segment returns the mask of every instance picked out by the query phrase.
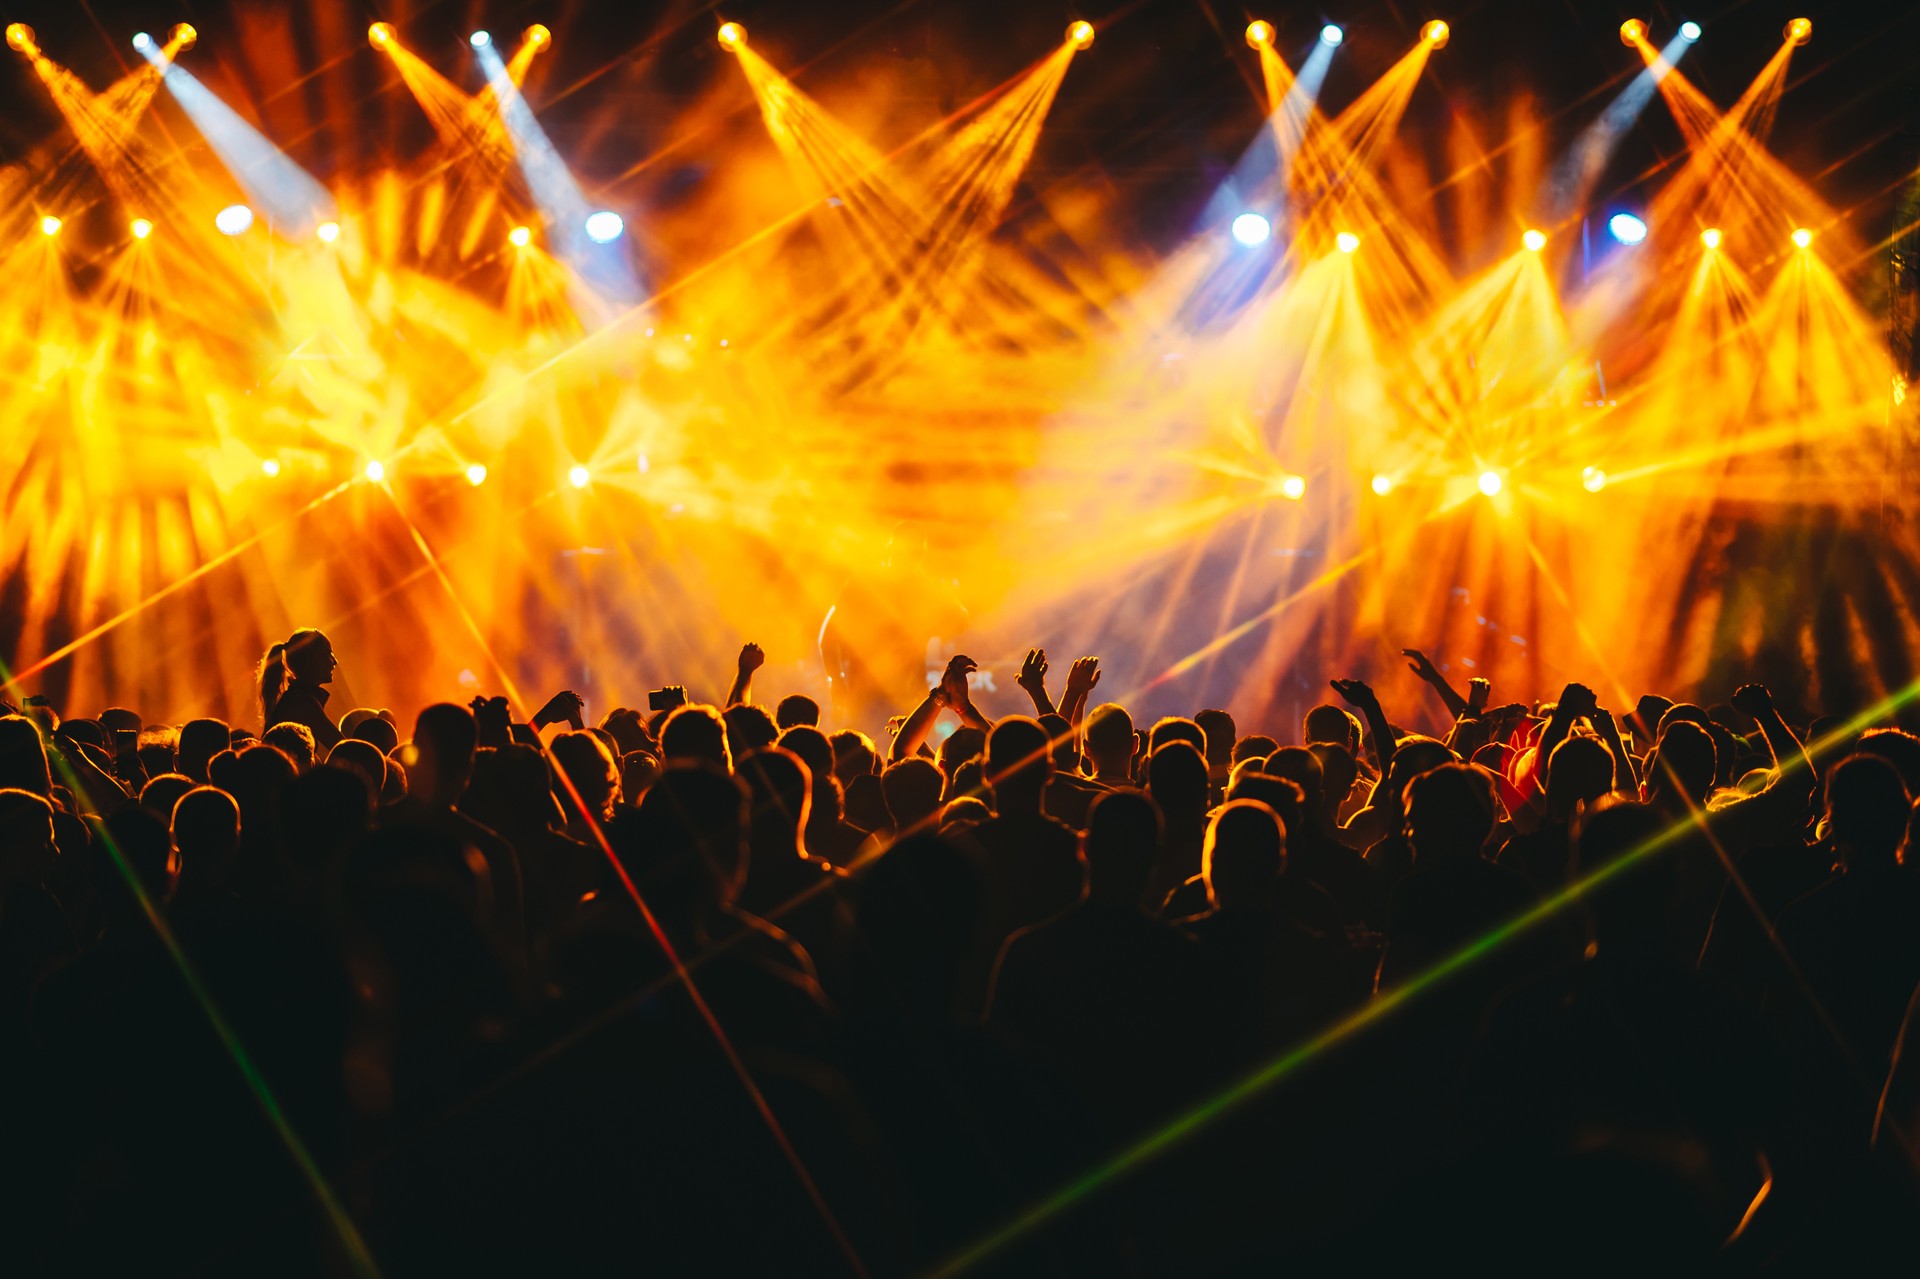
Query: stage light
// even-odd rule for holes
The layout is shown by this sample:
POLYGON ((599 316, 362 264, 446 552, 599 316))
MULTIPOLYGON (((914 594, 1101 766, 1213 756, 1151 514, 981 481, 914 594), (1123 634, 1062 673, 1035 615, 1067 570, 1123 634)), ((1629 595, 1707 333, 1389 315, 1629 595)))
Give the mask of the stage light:
POLYGON ((514 227, 510 232, 508 238, 511 244, 518 248, 523 248, 529 245, 531 240, 531 232, 529 228, 523 225, 514 227))
POLYGON ((466 478, 470 485, 477 487, 484 483, 488 474, 487 468, 478 462, 468 465, 465 471, 466 478))
POLYGON ((61 219, 52 215, 46 215, 41 218, 39 225, 41 231, 44 236, 51 237, 56 236, 62 228, 63 223, 61 219))
POLYGON ((1702 29, 1698 23, 1691 21, 1687 21, 1682 23, 1679 29, 1679 34, 1682 39, 1690 43, 1695 42, 1701 37, 1702 29))
POLYGON ((380 483, 384 481, 386 474, 386 469, 383 463, 377 460, 371 460, 366 463, 363 473, 366 479, 375 483, 380 483))
POLYGON ((729 51, 736 51, 747 44, 747 30, 742 24, 730 21, 723 24, 718 30, 717 37, 720 44, 729 51))
POLYGON ((1247 44, 1256 50, 1271 47, 1276 37, 1275 29, 1272 24, 1264 20, 1256 20, 1249 23, 1245 31, 1245 39, 1247 44))
POLYGON ((394 28, 387 22, 376 22, 369 27, 368 36, 370 44, 377 49, 385 49, 395 38, 394 28))
POLYGON ((1639 18, 1630 18, 1621 24, 1619 30, 1620 38, 1623 44, 1629 47, 1636 47, 1646 39, 1646 23, 1639 18))
POLYGON ((193 48, 197 41, 197 29, 185 22, 177 24, 170 32, 169 41, 182 51, 193 48))
POLYGON ((1339 25, 1330 23, 1323 26, 1320 34, 1320 41, 1326 45, 1336 47, 1342 44, 1344 40, 1344 31, 1339 25))
POLYGON ((546 45, 551 39, 551 32, 545 25, 536 23, 526 29, 523 35, 523 41, 528 44, 537 48, 546 45))
POLYGON ((269 478, 277 477, 281 471, 281 464, 278 460, 270 458, 261 462, 262 474, 269 478))
POLYGON ((1264 215, 1249 212, 1236 216, 1231 225, 1231 233, 1234 239, 1243 246, 1256 246, 1267 241, 1271 235, 1271 223, 1264 215))
POLYGON ((24 54, 32 52, 37 48, 35 31, 24 23, 15 22, 7 26, 5 34, 7 44, 16 51, 24 54))
POLYGON ((1788 43, 1798 46, 1807 44, 1811 37, 1813 25, 1809 19, 1801 17, 1792 20, 1786 25, 1783 34, 1788 43))
POLYGON ((488 47, 493 42, 489 32, 481 30, 471 34, 469 40, 470 45, 476 49, 488 47))
POLYGON ((254 223, 254 212, 245 204, 235 204, 221 209, 215 216, 215 227, 223 234, 230 237, 236 237, 246 232, 254 223))
POLYGON ((1497 496, 1503 489, 1503 479, 1497 471, 1487 470, 1478 477, 1478 489, 1484 495, 1490 497, 1497 496))
POLYGON ((589 239, 598 244, 607 244, 619 238, 624 230, 624 222, 618 213, 602 210, 590 214, 585 221, 585 231, 589 239))
POLYGON ((330 244, 336 242, 340 235, 341 229, 338 223, 333 221, 328 221, 320 224, 316 229, 316 235, 322 242, 330 244))
POLYGON ((568 481, 575 489, 584 489, 590 481, 590 471, 583 465, 574 465, 568 473, 568 481))
POLYGON ((1091 23, 1083 20, 1071 23, 1066 33, 1066 42, 1070 44, 1077 50, 1085 50, 1091 46, 1095 38, 1095 29, 1091 23))
POLYGON ((1421 30, 1421 39, 1436 49, 1445 47, 1450 38, 1450 27, 1445 21, 1434 20, 1425 24, 1421 30))
POLYGON ((150 236, 154 228, 154 224, 150 220, 143 218, 134 218, 130 224, 130 232, 136 240, 144 240, 150 236))
POLYGON ((1717 250, 1720 246, 1722 239, 1722 232, 1716 228, 1709 228, 1701 233, 1700 239, 1704 247, 1708 250, 1717 250))
POLYGON ((1303 498, 1306 488, 1306 482, 1304 478, 1298 475, 1287 475, 1280 484, 1280 491, 1286 499, 1298 501, 1303 498))
POLYGON ((150 35, 144 32, 134 34, 132 38, 132 46, 136 51, 144 54, 155 47, 155 43, 150 35))
POLYGON ((1610 218, 1607 225, 1609 233, 1617 242, 1627 246, 1637 245, 1645 240, 1648 233, 1647 225, 1642 219, 1629 213, 1617 213, 1610 218))
POLYGON ((1814 234, 1806 228, 1798 228, 1792 233, 1791 240, 1800 249, 1808 249, 1814 234))
POLYGON ((1342 231, 1336 235, 1336 245, 1339 251, 1344 254, 1352 254, 1359 248, 1360 241, 1358 236, 1350 232, 1342 231))
POLYGON ((1533 252, 1539 252, 1544 248, 1547 238, 1545 234, 1537 229, 1529 228, 1523 234, 1523 243, 1526 249, 1533 252))
POLYGON ((1608 477, 1604 471, 1592 466, 1588 466, 1583 469, 1582 476, 1582 486, 1586 491, 1596 493, 1600 491, 1606 486, 1608 477))
POLYGON ((1387 474, 1377 474, 1372 477, 1370 484, 1371 491, 1378 496, 1386 496, 1391 492, 1393 485, 1392 479, 1387 474))

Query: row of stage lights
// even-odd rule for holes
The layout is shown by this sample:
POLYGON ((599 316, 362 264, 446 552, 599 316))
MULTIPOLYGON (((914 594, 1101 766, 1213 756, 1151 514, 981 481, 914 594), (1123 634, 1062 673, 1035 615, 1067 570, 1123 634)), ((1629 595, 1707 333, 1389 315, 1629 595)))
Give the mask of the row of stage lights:
MULTIPOLYGON (((624 233, 624 220, 615 212, 602 210, 589 215, 584 222, 583 229, 590 240, 602 245, 611 243, 624 233)), ((245 204, 234 204, 221 209, 214 217, 214 225, 219 232, 229 237, 241 236, 251 229, 256 219, 253 210, 245 204)), ((330 220, 319 224, 313 231, 315 238, 326 244, 336 244, 342 233, 340 223, 330 220)), ((507 238, 512 247, 524 249, 531 245, 533 237, 532 227, 518 224, 509 231, 507 238)), ((157 227, 149 218, 135 217, 129 224, 129 231, 135 240, 147 240, 157 227)), ((66 223, 60 217, 50 214, 40 217, 39 228, 44 236, 53 237, 60 234, 66 223)))
MULTIPOLYGON (((1258 212, 1245 212, 1235 217, 1230 225, 1230 233, 1236 242, 1250 248, 1263 244, 1272 237, 1271 220, 1258 212)), ((1643 220, 1633 214, 1621 213, 1609 218, 1608 233, 1623 246, 1637 246, 1647 238, 1648 228, 1643 220)), ((1542 252, 1549 241, 1546 233, 1536 228, 1527 228, 1522 235, 1522 243, 1529 252, 1542 252)), ((1362 243, 1357 235, 1348 231, 1340 231, 1335 238, 1336 249, 1343 254, 1354 254, 1362 243)), ((1706 250, 1718 250, 1723 240, 1722 232, 1715 227, 1701 231, 1700 240, 1706 250)), ((1805 250, 1811 245, 1815 233, 1804 227, 1795 229, 1789 237, 1794 247, 1805 250)))

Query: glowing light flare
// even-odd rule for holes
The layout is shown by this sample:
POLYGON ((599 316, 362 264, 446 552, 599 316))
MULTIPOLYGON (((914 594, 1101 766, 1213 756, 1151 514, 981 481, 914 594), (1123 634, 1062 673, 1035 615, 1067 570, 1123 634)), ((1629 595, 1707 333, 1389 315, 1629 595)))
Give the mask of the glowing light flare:
POLYGON ((1434 49, 1445 48, 1450 38, 1450 27, 1445 21, 1433 20, 1425 24, 1421 30, 1421 39, 1434 49))
POLYGON ((1791 238, 1794 245, 1800 249, 1807 249, 1811 244, 1813 237, 1812 231, 1803 227, 1793 231, 1791 238))
POLYGON ((1679 28, 1679 34, 1682 39, 1690 43, 1698 41, 1702 33, 1702 29, 1698 23, 1693 21, 1685 21, 1679 28))
POLYGON ((1360 244, 1359 236, 1351 232, 1343 231, 1336 235, 1336 248, 1343 254, 1351 254, 1357 251, 1360 244))
POLYGON ((1717 250, 1722 242, 1722 232, 1716 228, 1710 228, 1703 231, 1700 237, 1702 245, 1709 251, 1717 250))
POLYGON ((748 37, 746 28, 741 23, 729 21, 721 25, 717 33, 717 38, 722 47, 731 52, 736 52, 747 45, 748 37))
POLYGON ((1477 487, 1482 494, 1490 498, 1498 495, 1502 492, 1504 485, 1503 477, 1496 471, 1488 470, 1480 474, 1477 481, 1477 487))
POLYGON ((1073 22, 1066 30, 1065 41, 1077 50, 1085 50, 1094 43, 1096 32, 1092 24, 1084 20, 1073 22))
POLYGON ((275 478, 280 475, 282 467, 280 462, 275 458, 262 459, 261 466, 262 474, 268 478, 275 478))
POLYGON ((1530 252, 1539 252, 1544 248, 1547 241, 1546 235, 1538 229, 1530 228, 1523 233, 1522 239, 1524 247, 1530 252))
POLYGON ((365 465, 363 472, 364 477, 369 481, 377 484, 383 482, 387 473, 385 465, 380 460, 369 460, 365 465))
POLYGON ((145 240, 151 235, 155 225, 147 218, 134 218, 130 224, 130 231, 135 240, 145 240))
POLYGON ((1334 47, 1340 46, 1344 40, 1344 31, 1339 25, 1330 23, 1322 27, 1320 34, 1320 39, 1323 44, 1334 47))
POLYGON ((1249 247, 1260 245, 1270 238, 1272 230, 1270 220, 1261 214, 1249 212, 1236 216, 1230 226, 1231 235, 1239 244, 1249 247))
POLYGON ((1630 213, 1617 213, 1610 218, 1607 225, 1609 233, 1620 244, 1631 246, 1640 244, 1647 238, 1648 228, 1644 220, 1630 213))
POLYGON ((491 46, 492 40, 490 33, 484 30, 480 30, 471 34, 469 38, 470 45, 476 49, 491 46))
POLYGON ((251 208, 243 204, 234 204, 221 209, 216 215, 214 221, 217 230, 229 237, 237 237, 251 228, 255 219, 251 208))
POLYGON ((584 465, 574 465, 567 474, 568 482, 576 489, 583 489, 587 487, 591 479, 590 471, 584 465))
POLYGON ((1810 40, 1813 28, 1812 22, 1803 16, 1788 21, 1783 32, 1783 37, 1790 45, 1799 46, 1807 44, 1810 40))
POLYGON ((477 487, 483 484, 488 477, 488 469, 482 464, 476 462, 469 465, 465 470, 465 477, 470 485, 477 487))
POLYGON ((132 36, 131 45, 138 52, 145 53, 155 48, 155 43, 151 36, 143 31, 132 36))
POLYGON ((384 22, 375 22, 369 27, 368 34, 369 43, 375 48, 385 50, 396 40, 395 31, 391 24, 384 22))
POLYGON ((316 229, 316 235, 321 242, 330 244, 335 243, 339 238, 341 231, 339 224, 334 221, 327 221, 320 224, 316 229))
POLYGON ((30 54, 37 51, 36 34, 31 27, 23 23, 16 22, 8 25, 5 32, 6 40, 9 47, 22 54, 30 54))
POLYGON ((1593 466, 1586 466, 1582 472, 1582 486, 1587 492, 1596 493, 1602 490, 1608 482, 1608 477, 1605 471, 1593 466))
POLYGON ((1271 47, 1276 37, 1276 31, 1272 24, 1264 20, 1256 20, 1249 23, 1245 31, 1245 39, 1248 46, 1257 50, 1271 47))
POLYGON ((1392 478, 1385 474, 1375 474, 1370 481, 1370 488, 1375 495, 1384 497, 1391 493, 1394 486, 1392 478))
POLYGON ((169 33, 169 42, 178 50, 182 51, 193 48, 197 41, 197 29, 190 24, 184 22, 175 25, 169 33))
POLYGON ((525 44, 536 49, 546 46, 552 39, 550 30, 543 24, 536 23, 528 27, 523 34, 522 40, 525 44))
POLYGON ((52 215, 45 215, 40 219, 39 228, 43 235, 49 237, 57 236, 63 225, 62 219, 52 215))
POLYGON ((1645 41, 1647 32, 1646 23, 1639 18, 1630 18, 1622 23, 1619 28, 1619 35, 1622 43, 1629 47, 1636 47, 1645 41))
POLYGON ((525 248, 531 243, 531 230, 526 226, 522 225, 513 227, 509 233, 508 240, 515 248, 525 248))
POLYGON ((586 235, 596 244, 608 244, 619 238, 624 233, 624 222, 619 214, 605 209, 591 214, 585 220, 584 227, 586 235))
POLYGON ((1302 499, 1306 491, 1306 480, 1300 475, 1288 475, 1282 479, 1279 489, 1283 497, 1289 500, 1298 501, 1302 499))

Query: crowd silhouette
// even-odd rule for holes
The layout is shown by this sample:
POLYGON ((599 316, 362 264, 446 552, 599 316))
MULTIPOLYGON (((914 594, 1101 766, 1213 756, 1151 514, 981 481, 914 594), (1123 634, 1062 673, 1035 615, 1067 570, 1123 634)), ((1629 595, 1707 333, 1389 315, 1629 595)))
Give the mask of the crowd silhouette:
POLYGON ((328 705, 338 657, 325 634, 300 629, 261 660, 258 723, 149 724, 130 709, 61 708, 25 695, 0 706, 0 1144, 10 1273, 352 1274, 545 1273, 1202 1275, 1464 1263, 1610 1275, 1627 1267, 1793 1273, 1908 1257, 1920 1158, 1920 739, 1897 727, 1900 707, 1793 725, 1757 684, 1707 706, 1651 695, 1615 712, 1579 683, 1544 702, 1495 705, 1485 679, 1461 693, 1418 651, 1406 655, 1436 702, 1396 710, 1442 735, 1401 728, 1366 683, 1342 679, 1300 725, 1243 726, 1218 708, 1144 725, 1097 696, 1099 661, 1072 662, 1056 705, 1037 649, 1000 706, 979 706, 962 656, 875 741, 798 695, 764 708, 753 685, 765 654, 748 643, 721 706, 671 686, 588 725, 581 698, 562 691, 522 722, 503 696, 427 706, 412 717, 328 705))

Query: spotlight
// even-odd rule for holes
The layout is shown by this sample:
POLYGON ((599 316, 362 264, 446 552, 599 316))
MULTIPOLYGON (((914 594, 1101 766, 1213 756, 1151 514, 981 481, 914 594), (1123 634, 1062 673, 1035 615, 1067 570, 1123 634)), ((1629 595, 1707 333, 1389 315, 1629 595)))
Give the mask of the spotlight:
POLYGON ((1636 18, 1630 18, 1622 23, 1619 28, 1620 42, 1629 47, 1636 47, 1645 41, 1647 28, 1643 20, 1636 18))
POLYGON ((1488 470, 1481 473, 1478 479, 1478 489, 1484 495, 1490 497, 1497 496, 1503 489, 1503 479, 1497 471, 1488 470))
POLYGON ((1275 29, 1272 24, 1264 20, 1255 20, 1248 25, 1245 31, 1245 39, 1248 46, 1257 49, 1267 48, 1272 46, 1276 37, 1275 29))
POLYGON ((1393 488, 1393 480, 1387 474, 1377 474, 1372 477, 1370 484, 1371 491, 1378 496, 1387 496, 1393 488))
POLYGON ((1703 231, 1700 236, 1701 242, 1707 250, 1717 250, 1720 246, 1722 239, 1722 232, 1716 228, 1710 228, 1703 231))
POLYGON ((261 460, 261 470, 264 475, 269 478, 277 477, 281 471, 281 463, 276 459, 269 458, 261 460))
POLYGON ((1545 234, 1537 229, 1529 228, 1523 234, 1522 240, 1526 249, 1533 252, 1539 252, 1544 248, 1547 238, 1545 234))
POLYGON ((1066 42, 1070 44, 1077 50, 1085 50, 1093 44, 1096 33, 1092 23, 1082 20, 1071 23, 1066 33, 1066 42))
POLYGON ((470 34, 469 44, 476 49, 484 48, 491 45, 492 39, 489 32, 482 30, 470 34))
POLYGON ((468 465, 465 471, 466 478, 471 485, 477 487, 484 483, 488 474, 487 468, 478 462, 468 465))
POLYGON ((62 227, 63 223, 61 219, 52 215, 45 215, 40 220, 39 226, 43 235, 49 237, 57 236, 62 227))
POLYGON ((15 22, 6 26, 5 35, 8 46, 20 53, 27 54, 37 50, 35 31, 24 23, 15 22))
POLYGON ((339 238, 341 231, 339 224, 334 221, 328 221, 320 224, 316 229, 316 235, 322 242, 330 244, 336 242, 339 238))
POLYGON ((1702 29, 1698 23, 1691 21, 1686 21, 1681 24, 1679 31, 1681 38, 1689 43, 1697 41, 1701 37, 1702 29))
POLYGON ((1256 246, 1270 239, 1272 227, 1269 219, 1260 214, 1249 212, 1236 216, 1231 225, 1231 233, 1234 239, 1243 246, 1256 246))
POLYGON ((1425 24, 1421 30, 1421 39, 1435 49, 1444 48, 1450 39, 1450 27, 1445 21, 1434 20, 1425 24))
POLYGON ((1342 231, 1336 235, 1336 245, 1339 251, 1344 254, 1352 254, 1359 248, 1360 241, 1358 236, 1350 232, 1342 231))
POLYGON ((1808 228, 1798 228, 1792 233, 1791 240, 1800 249, 1808 248, 1814 235, 1808 228))
POLYGON ((150 236, 154 228, 154 224, 150 220, 143 218, 134 218, 130 224, 130 232, 136 240, 144 240, 150 236))
POLYGON ((254 219, 253 211, 245 204, 235 204, 221 209, 215 216, 215 227, 223 234, 230 237, 236 237, 246 232, 252 226, 254 219))
POLYGON ((574 465, 568 473, 568 481, 575 489, 583 489, 589 484, 591 476, 587 467, 580 465, 574 465))
POLYGON ((136 51, 144 54, 155 47, 155 43, 150 35, 144 32, 134 34, 132 38, 132 46, 136 51))
POLYGON ((1287 499, 1297 501, 1303 497, 1306 490, 1306 482, 1304 478, 1298 475, 1287 475, 1280 484, 1280 492, 1287 499))
POLYGON ((1323 26, 1320 35, 1321 42, 1329 46, 1337 47, 1344 42, 1344 31, 1339 25, 1330 23, 1323 26))
POLYGON ((386 474, 386 469, 381 461, 371 460, 366 463, 363 473, 366 479, 375 483, 380 483, 384 481, 386 474))
POLYGON ((551 32, 545 25, 537 23, 529 27, 523 34, 523 41, 528 44, 537 48, 545 45, 551 41, 551 32))
POLYGON ((1813 25, 1809 19, 1801 17, 1792 20, 1786 25, 1783 34, 1786 41, 1794 46, 1804 45, 1810 41, 1813 25))
POLYGON ((1639 244, 1646 239, 1648 232, 1647 224, 1640 218, 1632 214, 1623 212, 1613 215, 1608 222, 1609 234, 1619 243, 1630 246, 1639 244))
POLYGON ((742 24, 730 21, 725 23, 718 29, 717 36, 719 43, 728 51, 735 51, 747 45, 747 30, 742 24))
POLYGON ((531 232, 529 228, 523 225, 514 227, 510 232, 508 238, 511 244, 518 248, 524 248, 530 244, 531 232))
POLYGON ((624 222, 620 215, 611 211, 603 210, 592 213, 585 221, 585 231, 589 239, 598 244, 607 244, 619 238, 624 230, 624 222))
POLYGON ((371 45, 377 49, 385 49, 395 38, 394 28, 387 22, 376 22, 369 27, 368 38, 371 45))
POLYGON ((197 41, 197 30, 190 24, 182 22, 171 29, 168 40, 181 51, 193 48, 197 41))
POLYGON ((1608 478, 1604 471, 1592 466, 1588 466, 1583 469, 1582 476, 1582 486, 1586 491, 1596 493, 1600 491, 1606 486, 1608 478))

